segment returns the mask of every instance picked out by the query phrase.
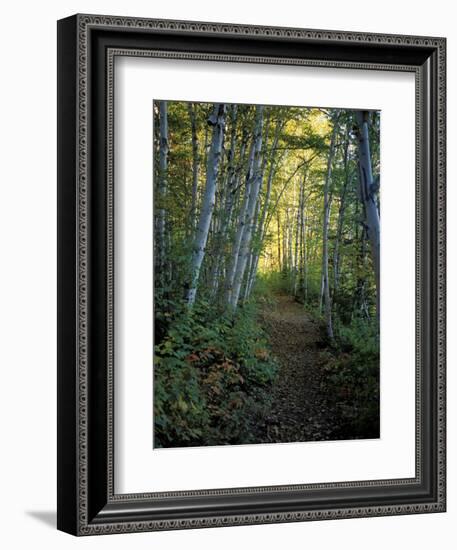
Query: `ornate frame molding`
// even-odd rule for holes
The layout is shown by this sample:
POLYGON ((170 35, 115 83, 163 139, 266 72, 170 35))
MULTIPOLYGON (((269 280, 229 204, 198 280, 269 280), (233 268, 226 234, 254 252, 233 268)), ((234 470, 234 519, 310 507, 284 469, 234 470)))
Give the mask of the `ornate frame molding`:
POLYGON ((359 517, 445 511, 445 90, 445 39, 439 38, 281 28, 89 15, 77 15, 59 22, 59 87, 59 136, 63 141, 59 155, 59 207, 63 216, 60 223, 59 266, 62 277, 70 275, 75 287, 59 286, 60 333, 59 338, 59 415, 63 415, 59 430, 59 529, 80 535, 359 517), (114 58, 121 55, 254 63, 275 63, 313 66, 414 72, 416 79, 416 256, 417 351, 416 364, 416 478, 405 479, 160 493, 115 495, 113 477, 113 186, 114 58), (214 514, 159 515, 153 511, 139 513, 151 503, 188 499, 254 496, 325 490, 384 489, 424 485, 428 475, 429 498, 416 501, 405 495, 404 502, 380 503, 323 507, 306 503, 301 510, 262 512, 260 508, 250 512, 220 511, 214 514), (281 55, 253 55, 138 47, 114 44, 121 37, 145 38, 149 34, 167 38, 170 45, 174 37, 212 37, 218 40, 269 40, 288 49, 290 44, 346 46, 348 54, 356 58, 361 51, 374 45, 402 51, 424 53, 425 62, 387 63, 377 59, 362 62, 350 59, 331 59, 281 55), (103 395, 106 406, 106 428, 104 449, 93 451, 94 424, 100 423, 90 412, 91 394, 96 391, 91 370, 97 368, 91 348, 95 347, 91 328, 99 322, 104 322, 106 343, 102 350, 106 360, 103 395), (101 160, 107 201, 99 200, 105 213, 102 240, 106 245, 103 252, 95 242, 94 199, 95 172, 94 143, 99 138, 91 125, 99 114, 101 89, 105 100, 103 139, 107 158, 101 160), (424 417, 424 382, 430 383, 436 402, 431 430, 436 452, 436 464, 428 464, 423 453, 423 436, 431 421, 424 417), (94 288, 105 288, 105 320, 95 319, 91 304, 94 300, 94 288), (92 266, 95 248, 106 269, 104 282, 95 282, 92 266), (427 348, 436 365, 424 381, 423 348, 427 348), (429 342, 424 341, 424 321, 431 313, 436 319, 429 342), (106 71, 102 84, 95 84, 97 63, 103 63, 106 71), (99 470, 105 477, 101 487, 95 488, 91 472, 99 470), (427 205, 423 187, 426 177, 432 185, 427 205), (436 159, 429 155, 430 141, 435 138, 436 159), (65 136, 70 123, 76 133, 70 138, 65 136), (75 401, 75 410, 68 412, 68 398, 75 401), (67 246, 73 237, 73 249, 65 253, 62 247, 67 246), (64 219, 67 210, 71 210, 73 223, 64 219), (432 240, 436 247, 435 258, 429 248, 432 240), (103 34, 110 32, 110 42, 103 42, 103 34), (424 272, 434 272, 424 281, 424 272), (436 474, 430 478, 430 469, 436 469, 436 474), (67 167, 69 158, 75 162, 67 167))

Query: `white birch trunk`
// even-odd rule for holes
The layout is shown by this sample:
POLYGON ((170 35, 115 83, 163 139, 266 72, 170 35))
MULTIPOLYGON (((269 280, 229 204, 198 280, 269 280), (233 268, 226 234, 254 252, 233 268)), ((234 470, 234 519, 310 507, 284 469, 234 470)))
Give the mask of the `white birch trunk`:
POLYGON ((346 200, 348 188, 351 180, 351 177, 348 171, 349 139, 346 139, 344 151, 343 163, 344 167, 344 180, 343 187, 341 191, 340 202, 338 213, 337 229, 333 253, 333 268, 334 272, 333 289, 333 297, 337 291, 339 286, 340 266, 340 247, 343 231, 344 221, 346 209, 346 200))
POLYGON ((187 301, 189 306, 193 305, 195 301, 200 272, 205 253, 209 230, 211 223, 214 208, 219 168, 222 152, 225 122, 225 104, 215 104, 212 115, 208 118, 208 124, 212 126, 212 139, 207 161, 207 168, 205 192, 203 198, 199 221, 194 242, 191 265, 191 281, 187 296, 187 301))
POLYGON ((159 278, 164 279, 166 241, 165 240, 166 218, 166 211, 164 205, 167 189, 167 180, 168 158, 169 147, 168 138, 168 113, 166 101, 159 101, 159 166, 158 201, 160 206, 157 217, 157 230, 158 234, 157 241, 158 245, 157 256, 157 264, 159 278))
MULTIPOLYGON (((270 165, 268 173, 267 184, 264 201, 263 203, 261 217, 258 226, 258 233, 257 237, 258 245, 258 249, 255 251, 245 293, 245 300, 249 299, 256 277, 260 255, 260 251, 264 238, 267 226, 266 222, 270 199, 273 179, 275 174, 276 150, 281 133, 284 124, 282 120, 278 120, 276 124, 275 133, 272 146, 272 152, 270 160, 270 165)), ((263 173, 265 166, 265 162, 262 171, 263 173)))
POLYGON ((304 194, 306 175, 306 171, 300 182, 297 219, 296 248, 296 260, 297 264, 295 272, 294 285, 293 291, 295 296, 297 296, 298 292, 302 285, 303 275, 303 238, 304 216, 304 194))
POLYGON ((333 127, 327 162, 327 169, 324 187, 324 207, 323 230, 322 274, 322 298, 325 311, 326 326, 327 330, 327 335, 330 340, 333 340, 332 308, 331 304, 329 280, 329 267, 328 235, 330 212, 330 206, 331 198, 330 189, 332 177, 332 170, 336 137, 338 129, 338 122, 339 116, 338 114, 333 122, 333 127))
POLYGON ((380 309, 380 224, 379 213, 376 201, 376 186, 373 178, 369 140, 368 111, 361 111, 356 114, 359 128, 358 132, 360 176, 359 180, 360 190, 360 197, 364 207, 366 226, 371 247, 372 257, 375 274, 376 292, 377 318, 379 323, 380 309))
POLYGON ((239 255, 233 285, 233 289, 230 301, 230 306, 235 310, 238 303, 241 288, 250 251, 254 223, 254 219, 259 193, 262 181, 262 172, 261 168, 262 158, 261 154, 262 150, 263 106, 256 106, 256 119, 254 135, 255 136, 254 157, 254 169, 253 180, 249 196, 248 205, 246 210, 245 225, 241 240, 239 255))
POLYGON ((190 226, 193 230, 196 224, 197 198, 199 171, 199 158, 198 149, 197 126, 196 120, 195 107, 192 103, 188 103, 188 111, 191 123, 192 149, 192 193, 190 215, 190 226))
POLYGON ((238 225, 234 240, 226 279, 225 294, 226 303, 230 306, 232 299, 234 281, 239 257, 239 253, 242 239, 245 228, 245 222, 249 201, 250 194, 253 181, 253 170, 255 150, 255 142, 253 140, 249 157, 248 171, 247 171, 244 196, 240 211, 238 225))
MULTIPOLYGON (((214 242, 214 261, 212 267, 210 276, 211 296, 213 297, 217 294, 219 286, 219 276, 224 256, 224 245, 233 211, 234 202, 238 181, 236 169, 235 157, 237 141, 237 105, 232 105, 230 121, 231 123, 230 142, 230 146, 228 154, 226 175, 224 179, 223 194, 220 215, 219 225, 214 242)), ((240 157, 240 163, 243 162, 245 143, 243 142, 241 146, 240 157)))

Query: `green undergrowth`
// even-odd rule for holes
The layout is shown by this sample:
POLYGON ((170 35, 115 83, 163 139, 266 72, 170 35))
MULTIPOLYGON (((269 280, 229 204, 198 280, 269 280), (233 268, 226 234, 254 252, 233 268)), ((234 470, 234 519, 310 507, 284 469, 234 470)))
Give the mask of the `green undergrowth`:
POLYGON ((275 294, 280 294, 286 292, 285 282, 283 281, 280 273, 276 272, 272 272, 270 273, 266 273, 258 274, 254 285, 252 294, 255 301, 262 304, 269 304, 274 305, 275 301, 275 294))
POLYGON ((327 394, 333 402, 339 414, 342 434, 354 439, 361 438, 379 438, 379 383, 380 379, 379 354, 379 340, 376 321, 367 322, 361 319, 354 319, 348 326, 335 322, 335 347, 330 351, 324 352, 325 360, 323 366, 325 375, 323 380, 324 388, 327 394))
POLYGON ((251 303, 239 309, 235 316, 223 312, 205 302, 199 302, 191 309, 178 304, 168 304, 161 309, 156 321, 160 326, 161 338, 154 349, 154 442, 156 447, 171 447, 251 443, 256 441, 256 429, 269 408, 272 385, 277 374, 277 366, 270 353, 266 336, 258 324, 256 306, 251 303))

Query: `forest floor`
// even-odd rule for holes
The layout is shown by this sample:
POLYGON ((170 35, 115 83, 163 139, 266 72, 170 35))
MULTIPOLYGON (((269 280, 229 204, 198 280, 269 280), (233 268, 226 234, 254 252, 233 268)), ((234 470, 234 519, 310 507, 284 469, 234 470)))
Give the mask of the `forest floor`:
POLYGON ((308 315, 302 305, 296 302, 293 297, 286 295, 275 295, 275 305, 265 306, 261 312, 260 320, 270 338, 272 352, 279 364, 280 368, 273 394, 271 410, 265 428, 267 433, 261 438, 269 442, 320 441, 324 440, 341 439, 340 430, 340 420, 334 406, 326 399, 323 381, 325 360, 323 356, 325 348, 319 324, 308 315))

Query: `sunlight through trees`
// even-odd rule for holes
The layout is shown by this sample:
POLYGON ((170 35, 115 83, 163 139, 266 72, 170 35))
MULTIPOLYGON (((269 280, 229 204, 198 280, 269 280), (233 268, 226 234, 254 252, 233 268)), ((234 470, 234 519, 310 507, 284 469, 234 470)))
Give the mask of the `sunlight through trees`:
MULTIPOLYGON (((371 362, 378 368, 380 265, 380 139, 380 113, 376 111, 355 111, 340 109, 154 101, 154 290, 156 365, 164 365, 171 349, 177 351, 175 369, 199 365, 204 344, 219 351, 218 361, 232 364, 231 375, 236 376, 232 392, 241 412, 252 396, 252 388, 257 387, 256 400, 267 403, 266 394, 259 400, 263 368, 266 382, 273 384, 278 369, 262 324, 258 319, 258 308, 279 294, 290 296, 321 324, 329 350, 355 349, 361 333, 373 342, 371 362), (243 350, 224 348, 221 342, 233 337, 241 318, 250 325, 251 344, 238 340, 243 350), (210 323, 221 324, 219 336, 205 337, 210 323), (193 341, 196 335, 187 333, 191 324, 206 343, 193 341), (246 387, 246 365, 251 363, 251 388, 246 387), (175 342, 177 326, 184 331, 175 342), (258 349, 266 350, 262 360, 258 355, 258 349)), ((162 434, 159 444, 166 445, 165 430, 167 399, 177 402, 175 409, 188 418, 193 404, 200 403, 202 419, 204 406, 215 397, 210 393, 202 398, 202 380, 190 375, 195 384, 193 398, 185 386, 160 401, 160 387, 156 410, 156 430, 162 434)), ((206 429, 199 420, 192 435, 174 435, 181 443, 199 441, 204 437, 217 441, 217 435, 208 436, 211 418, 206 429)), ((229 443, 246 437, 226 434, 220 441, 229 443)))

